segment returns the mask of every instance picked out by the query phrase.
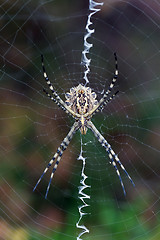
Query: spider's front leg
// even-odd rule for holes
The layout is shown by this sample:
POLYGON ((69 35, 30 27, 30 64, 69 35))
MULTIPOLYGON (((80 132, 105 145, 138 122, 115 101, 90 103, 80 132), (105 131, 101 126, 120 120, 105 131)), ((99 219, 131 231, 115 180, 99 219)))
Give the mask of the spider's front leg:
MULTIPOLYGON (((43 58, 43 55, 41 55, 41 59, 43 72, 43 75, 46 81, 46 82, 50 89, 53 95, 55 100, 53 100, 57 103, 59 103, 59 106, 63 106, 63 108, 65 104, 64 102, 55 91, 52 84, 51 83, 45 69, 43 58)), ((44 90, 46 92, 47 96, 48 94, 49 93, 44 90)))
POLYGON ((56 161, 51 174, 49 183, 46 191, 45 198, 47 198, 48 193, 52 179, 57 168, 62 156, 64 151, 65 151, 69 144, 72 138, 75 133, 79 128, 79 126, 78 122, 75 122, 72 127, 68 134, 64 139, 59 147, 53 157, 48 164, 43 173, 37 182, 33 190, 34 192, 44 175, 48 170, 55 160, 56 159, 58 160, 56 161))
POLYGON ((94 111, 93 115, 98 112, 101 111, 102 111, 106 104, 107 105, 113 98, 114 100, 114 97, 120 92, 118 91, 116 92, 112 95, 112 96, 107 99, 94 111))
POLYGON ((52 93, 52 97, 44 88, 43 90, 49 98, 65 111, 65 112, 75 118, 78 117, 80 117, 79 114, 76 113, 70 109, 67 105, 60 97, 56 92, 54 89, 54 88, 51 82, 50 81, 45 69, 43 58, 43 55, 41 55, 42 68, 43 70, 43 75, 45 79, 48 86, 52 93))
POLYGON ((50 99, 60 107, 61 107, 61 109, 71 116, 73 117, 73 114, 67 110, 64 106, 60 104, 61 103, 57 101, 59 100, 57 100, 52 96, 50 96, 52 95, 45 90, 44 88, 43 90, 50 99))
POLYGON ((95 107, 89 112, 84 115, 85 119, 86 118, 89 116, 91 116, 97 112, 98 112, 102 109, 103 109, 104 106, 113 99, 118 92, 118 91, 110 97, 108 99, 108 96, 111 92, 114 87, 118 77, 118 68, 117 57, 116 53, 114 53, 115 59, 115 69, 114 76, 111 83, 110 84, 108 90, 105 91, 103 96, 95 107))
POLYGON ((94 125, 91 121, 88 121, 87 126, 90 130, 91 129, 94 134, 97 138, 98 140, 101 144, 106 150, 108 154, 112 164, 115 169, 120 180, 121 185, 125 196, 126 194, 126 193, 122 179, 119 171, 117 167, 116 162, 119 164, 122 169, 126 174, 129 179, 133 185, 134 187, 135 185, 133 181, 128 173, 121 162, 120 161, 118 157, 115 153, 111 147, 111 146, 101 134, 94 125))

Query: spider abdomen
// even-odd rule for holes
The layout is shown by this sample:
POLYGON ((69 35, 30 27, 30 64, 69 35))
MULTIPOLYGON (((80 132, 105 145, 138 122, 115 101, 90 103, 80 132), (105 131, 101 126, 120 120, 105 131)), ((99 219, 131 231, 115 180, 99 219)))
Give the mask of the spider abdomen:
POLYGON ((71 88, 69 93, 66 93, 65 98, 66 96, 66 104, 70 107, 72 111, 81 115, 83 115, 92 110, 94 106, 98 104, 97 99, 96 101, 96 96, 95 92, 92 92, 91 88, 87 87, 84 87, 84 86, 80 84, 76 87, 71 88))

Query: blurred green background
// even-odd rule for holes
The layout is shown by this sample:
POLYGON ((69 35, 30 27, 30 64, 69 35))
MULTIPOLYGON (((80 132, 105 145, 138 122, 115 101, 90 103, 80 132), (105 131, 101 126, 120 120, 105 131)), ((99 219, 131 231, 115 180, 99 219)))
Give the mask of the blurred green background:
MULTIPOLYGON (((46 174, 35 192, 31 192, 47 164, 73 124, 73 120, 47 98, 43 92, 43 87, 47 88, 43 75, 41 65, 41 54, 43 54, 47 72, 58 94, 64 99, 65 93, 72 87, 84 82, 84 67, 81 62, 85 29, 88 13, 88 1, 59 0, 11 1, 0 1, 0 59, 1 63, 0 80, 0 239, 4 240, 69 239, 75 239, 81 231, 76 228, 76 224, 79 218, 78 207, 82 204, 78 196, 78 189, 80 185, 82 162, 77 160, 81 147, 81 134, 77 132, 64 154, 51 186, 47 201, 44 197, 50 175, 46 174)), ((119 180, 114 169, 110 164, 107 154, 89 130, 86 135, 82 137, 83 145, 83 155, 86 159, 86 165, 85 172, 88 177, 86 183, 91 186, 84 192, 91 196, 90 200, 85 201, 90 205, 85 210, 88 214, 83 217, 82 223, 90 230, 90 234, 85 234, 81 239, 116 240, 156 240, 160 239, 160 189, 159 185, 160 171, 160 97, 159 64, 160 60, 159 23, 160 4, 156 1, 138 1, 104 0, 104 4, 100 12, 92 17, 93 25, 95 32, 89 40, 94 45, 88 56, 91 60, 89 79, 89 85, 97 94, 98 100, 109 85, 113 76, 115 66, 113 53, 117 51, 118 59, 118 65, 120 73, 114 91, 120 90, 118 96, 106 106, 103 112, 95 115, 92 121, 111 145, 135 183, 135 189, 130 183, 125 174, 121 171, 127 194, 124 198, 119 180)))

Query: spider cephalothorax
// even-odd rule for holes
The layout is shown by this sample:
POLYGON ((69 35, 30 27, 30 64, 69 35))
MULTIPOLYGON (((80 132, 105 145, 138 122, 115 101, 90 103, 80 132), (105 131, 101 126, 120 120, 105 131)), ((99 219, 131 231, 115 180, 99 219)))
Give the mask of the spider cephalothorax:
POLYGON ((91 120, 92 116, 96 113, 103 109, 106 104, 111 101, 118 92, 118 91, 114 94, 109 97, 109 95, 114 86, 117 79, 118 74, 118 70, 116 53, 114 53, 115 57, 115 71, 114 76, 110 85, 107 91, 105 91, 99 102, 96 98, 96 93, 91 90, 91 88, 83 86, 84 85, 80 84, 79 85, 70 89, 70 91, 65 94, 66 99, 65 103, 55 91, 46 73, 43 61, 43 55, 42 60, 43 74, 47 84, 51 91, 52 95, 44 89, 44 91, 51 100, 53 101, 67 113, 75 119, 75 122, 69 132, 60 145, 57 150, 53 157, 48 164, 43 173, 39 179, 33 190, 35 190, 44 175, 53 163, 55 162, 47 189, 46 193, 45 198, 47 198, 48 193, 52 179, 60 161, 63 153, 68 146, 73 136, 78 129, 81 131, 81 134, 86 134, 88 128, 91 130, 97 138, 101 145, 104 147, 108 154, 110 161, 115 169, 120 180, 123 190, 125 195, 126 194, 124 186, 121 177, 120 173, 117 167, 118 163, 122 169, 130 180, 134 186, 134 183, 117 156, 113 150, 111 146, 94 125, 91 120))

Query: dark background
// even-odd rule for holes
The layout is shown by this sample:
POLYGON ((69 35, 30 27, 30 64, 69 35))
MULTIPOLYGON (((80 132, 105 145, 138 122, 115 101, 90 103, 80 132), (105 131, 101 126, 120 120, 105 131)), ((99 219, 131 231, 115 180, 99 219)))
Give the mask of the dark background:
MULTIPOLYGON (((84 68, 81 62, 83 48, 83 41, 88 13, 88 1, 74 1, 70 0, 38 1, 0 1, 0 61, 1 65, 0 78, 0 239, 28 240, 39 239, 75 239, 80 231, 75 227, 79 218, 78 207, 81 203, 78 197, 78 189, 80 185, 82 162, 77 160, 81 147, 81 134, 77 132, 63 156, 51 186, 47 201, 44 197, 50 175, 46 174, 35 192, 31 192, 44 169, 72 125, 74 121, 43 94, 43 87, 47 88, 43 75, 41 65, 41 54, 43 54, 47 72, 58 94, 65 100, 65 93, 72 87, 84 82, 84 68)), ((120 169, 127 194, 125 198, 119 181, 114 168, 110 165, 108 155, 89 130, 86 135, 82 137, 83 145, 83 155, 86 159, 86 165, 85 172, 88 177, 86 183, 91 186, 85 192, 92 197, 86 201, 90 206, 84 210, 89 214, 84 217, 82 223, 89 228, 90 233, 85 235, 83 239, 129 240, 133 239, 158 240, 160 236, 160 216, 159 212, 160 204, 159 198, 160 194, 159 182, 160 170, 160 125, 159 72, 160 49, 159 38, 160 6, 158 1, 105 1, 101 11, 92 16, 93 25, 95 32, 89 40, 93 45, 88 56, 91 60, 89 79, 89 85, 97 94, 99 100, 104 90, 109 86, 114 73, 115 66, 113 53, 117 52, 118 60, 119 76, 113 93, 119 89, 119 93, 113 101, 106 106, 103 112, 92 118, 95 125, 111 145, 135 183, 135 189, 131 184, 123 171, 120 169)))

